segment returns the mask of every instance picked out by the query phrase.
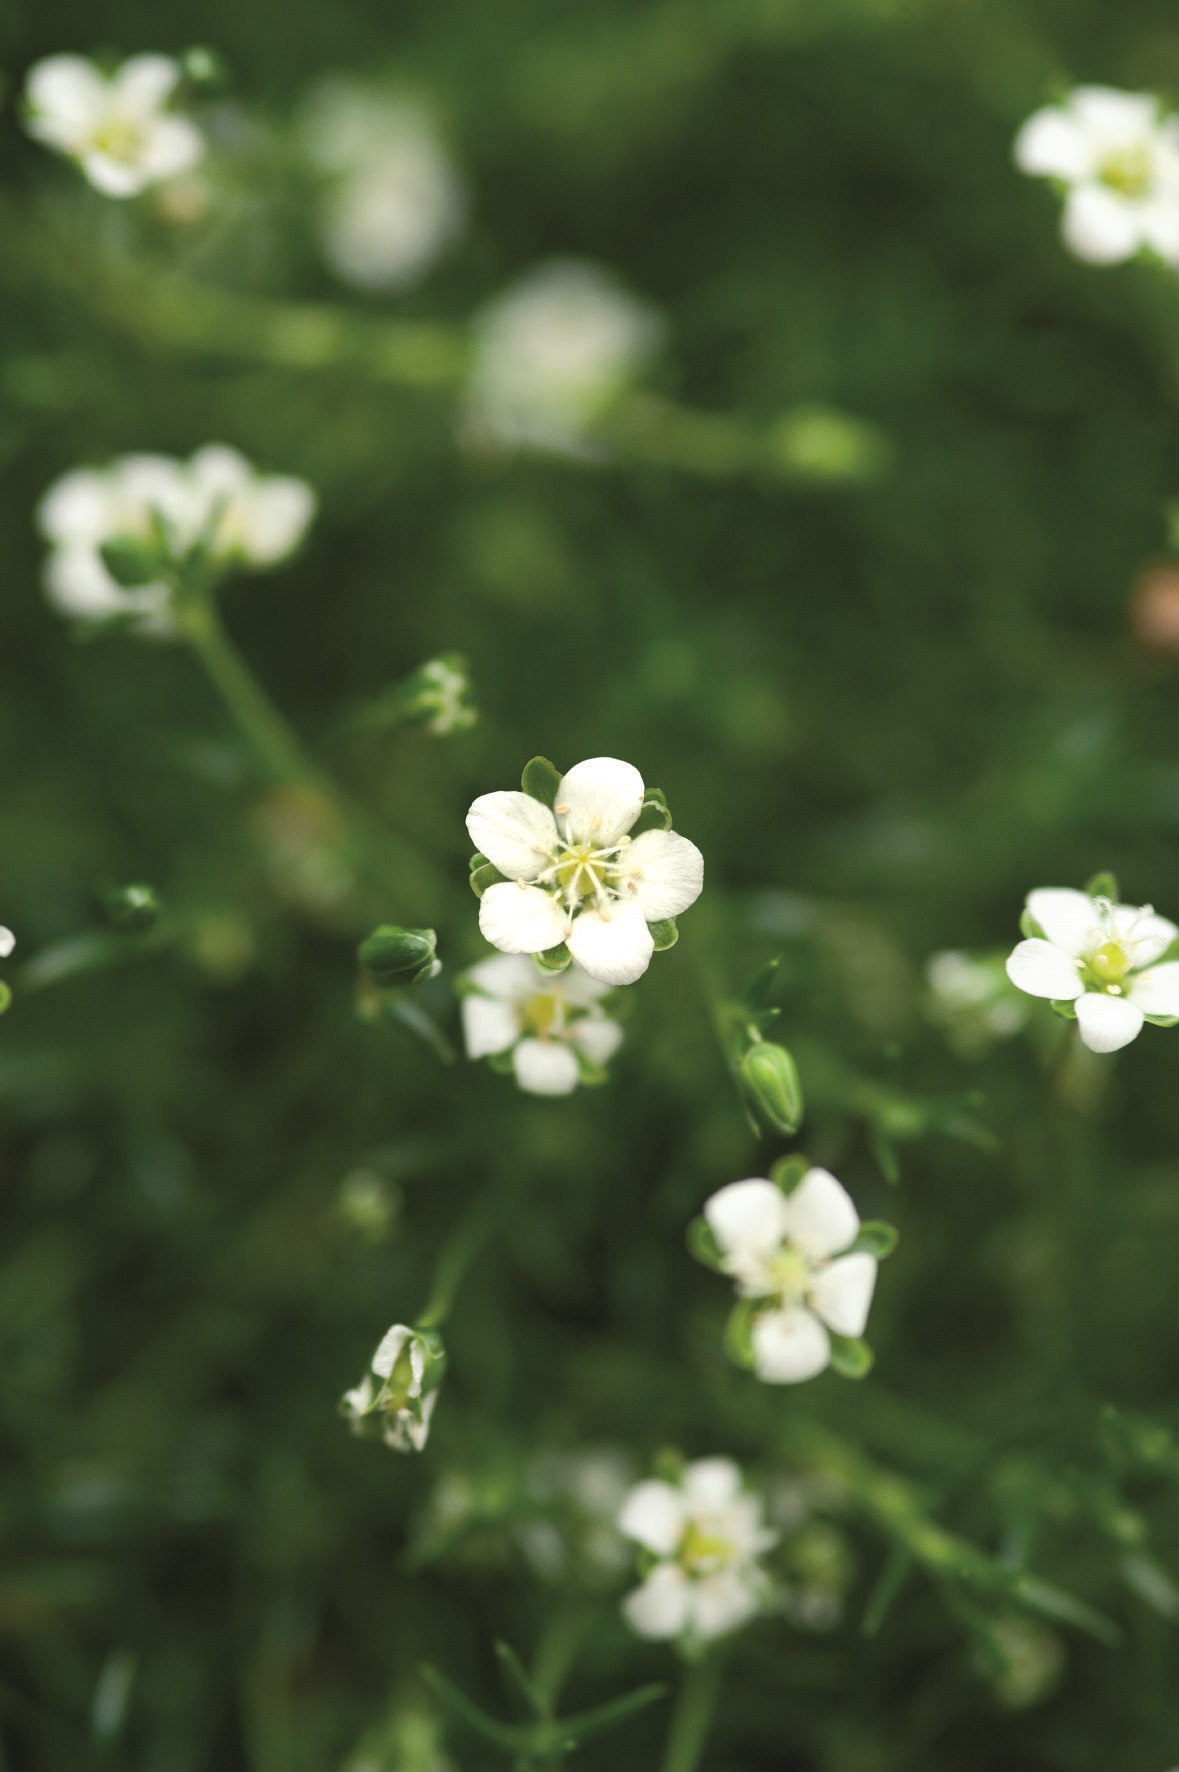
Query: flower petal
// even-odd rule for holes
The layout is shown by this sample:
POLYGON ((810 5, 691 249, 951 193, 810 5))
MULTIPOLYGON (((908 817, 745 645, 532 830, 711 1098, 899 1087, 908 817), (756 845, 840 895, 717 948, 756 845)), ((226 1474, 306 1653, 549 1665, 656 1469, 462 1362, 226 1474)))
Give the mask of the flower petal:
POLYGON ((682 1492, 668 1483, 655 1479, 640 1482, 626 1498, 618 1515, 618 1531, 659 1556, 671 1556, 678 1546, 687 1522, 687 1510, 682 1492))
MULTIPOLYGON (((571 955, 589 975, 600 982, 614 986, 633 983, 646 972, 655 945, 646 921, 638 907, 630 902, 616 902, 605 912, 583 911, 575 919, 566 940, 571 955)), ((484 905, 491 893, 503 889, 494 886, 483 898, 484 905)))
POLYGON ((466 980, 485 996, 505 1002, 516 1003, 536 995, 555 984, 555 979, 546 981, 541 979, 533 962, 525 955, 497 954, 471 967, 465 975, 466 980))
POLYGON ((370 1364, 372 1372, 385 1380, 390 1376, 406 1342, 413 1333, 406 1325, 394 1325, 386 1333, 373 1356, 370 1364))
POLYGON ((1101 941, 1099 914, 1094 901, 1085 893, 1066 888, 1044 888, 1034 890, 1027 895, 1026 908, 1049 942, 1072 956, 1078 956, 1101 941))
POLYGON ((1179 1016, 1179 962, 1169 962, 1146 971, 1131 980, 1127 993, 1128 1000, 1146 1015, 1179 1016))
POLYGON ((622 1612, 631 1629, 639 1636, 653 1640, 667 1640, 679 1636, 686 1628, 689 1616, 689 1578, 677 1564, 666 1562, 656 1566, 640 1587, 625 1597, 622 1603, 622 1612))
POLYGON ((730 1183, 711 1196, 704 1205, 703 1214, 722 1251, 729 1256, 749 1256, 765 1258, 777 1252, 787 1233, 788 1216, 786 1198, 778 1187, 768 1180, 757 1178, 730 1183))
POLYGON ((142 173, 150 183, 169 179, 189 170, 203 158, 206 145, 204 136, 194 123, 185 117, 161 116, 153 121, 146 133, 138 162, 142 173))
POLYGON ((1086 85, 1074 89, 1069 98, 1069 107, 1083 128, 1094 140, 1099 152, 1122 147, 1135 147, 1143 144, 1143 138, 1153 134, 1157 125, 1157 102, 1151 94, 1134 93, 1098 85, 1086 85))
POLYGON ((695 1460, 685 1466, 682 1482, 683 1493, 691 1510, 720 1510, 728 1507, 742 1494, 742 1473, 734 1461, 722 1457, 695 1460))
POLYGON ((1127 949, 1134 970, 1141 970, 1151 965, 1163 955, 1179 935, 1179 930, 1173 922, 1156 914, 1147 907, 1118 905, 1113 908, 1112 921, 1115 933, 1127 949))
POLYGON ((620 855, 618 873, 629 901, 636 904, 648 922, 675 917, 688 908, 699 895, 703 884, 703 857, 697 846, 673 831, 651 830, 642 833, 620 855))
POLYGON ((482 795, 474 801, 467 816, 467 830, 476 849, 510 880, 531 880, 545 868, 557 841, 556 825, 552 813, 532 796, 517 791, 501 791, 482 795))
POLYGON ((5 926, 0 926, 0 958, 7 958, 14 950, 16 943, 16 938, 12 930, 5 926))
POLYGON ((52 485, 37 507, 36 519, 43 536, 59 545, 92 546, 110 534, 113 500, 113 490, 109 476, 98 471, 82 469, 67 473, 52 485))
POLYGON ((749 1581, 736 1569, 727 1569, 694 1581, 689 1589, 690 1623, 693 1633, 703 1639, 713 1639, 731 1632, 749 1620, 759 1609, 759 1600, 749 1581))
POLYGON ((120 113, 144 117, 161 108, 171 95, 181 77, 178 62, 167 56, 154 53, 144 53, 132 57, 121 65, 111 84, 111 96, 120 113))
POLYGON ((520 1037, 520 1021, 513 1006, 501 1000, 473 994, 464 997, 461 1002, 461 1016, 465 1046, 468 1058, 475 1060, 505 1051, 512 1047, 520 1037))
POLYGON ((828 1171, 816 1167, 808 1171, 792 1194, 784 1198, 787 1234, 804 1253, 814 1258, 831 1256, 847 1248, 857 1235, 860 1223, 855 1207, 845 1189, 828 1171))
POLYGON ((560 944, 566 937, 568 926, 564 911, 557 900, 540 888, 507 882, 493 885, 485 891, 480 902, 479 923, 484 937, 501 951, 514 954, 542 952, 560 944))
POLYGON ((1141 1030, 1144 1022, 1144 1009, 1124 997, 1115 997, 1101 992, 1088 992, 1076 1000, 1077 1021, 1082 1041, 1091 1050, 1098 1053, 1108 1053, 1118 1050, 1131 1042, 1141 1030))
POLYGON ((810 1301, 814 1310, 827 1326, 838 1334, 855 1338, 863 1335, 876 1280, 878 1264, 874 1257, 864 1252, 857 1252, 835 1261, 817 1276, 810 1290, 810 1301))
POLYGON ((1020 942, 1006 960, 1006 972, 1012 983, 1030 995, 1057 1000, 1071 1000, 1080 996, 1084 988, 1080 980, 1077 960, 1049 941, 1033 938, 1020 942))
POLYGON ((623 1029, 609 1017, 599 1014, 585 1017, 576 1023, 570 1030, 568 1037, 577 1048, 591 1063, 604 1065, 612 1058, 623 1040, 623 1029))
POLYGON ((31 111, 29 130, 36 138, 72 152, 100 121, 106 103, 107 85, 93 63, 80 56, 63 54, 47 57, 30 70, 25 89, 26 98, 31 111))
POLYGON ((633 765, 617 759, 602 757, 582 761, 567 772, 560 782, 555 803, 563 832, 570 843, 591 842, 604 847, 616 843, 636 821, 642 808, 644 789, 643 778, 633 765))
POLYGON ((609 992, 610 986, 590 977, 582 968, 575 964, 554 978, 554 988, 558 989, 566 1002, 573 1007, 590 1007, 609 992))
POLYGON ((765 1313, 755 1320, 752 1331, 755 1374, 765 1383, 796 1383, 811 1379, 824 1370, 830 1362, 830 1344, 826 1329, 808 1310, 796 1308, 765 1313))
POLYGON ((1062 220, 1062 233, 1066 244, 1074 255, 1085 262, 1103 264, 1120 262, 1134 256, 1142 246, 1142 235, 1137 206, 1103 185, 1093 183, 1075 186, 1068 195, 1062 220))
POLYGON ((1016 137, 1014 155, 1017 166, 1028 175, 1053 177, 1072 182, 1085 177, 1092 170, 1094 157, 1091 144, 1076 119, 1059 107, 1047 107, 1029 116, 1016 137))
POLYGON ((513 1057, 516 1080, 522 1091, 537 1095, 567 1095, 577 1088, 579 1075, 576 1057, 568 1045, 558 1041, 534 1039, 525 1039, 516 1047, 513 1057))

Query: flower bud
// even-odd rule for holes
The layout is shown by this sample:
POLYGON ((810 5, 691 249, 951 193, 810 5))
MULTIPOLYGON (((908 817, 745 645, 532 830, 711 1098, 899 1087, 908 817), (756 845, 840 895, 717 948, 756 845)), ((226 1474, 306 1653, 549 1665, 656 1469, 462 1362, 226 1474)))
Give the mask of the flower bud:
POLYGON ((386 986, 415 985, 437 975, 442 966, 436 955, 437 933, 431 929, 408 930, 396 925, 381 925, 359 946, 358 955, 361 964, 379 985, 386 986))
POLYGON ((154 542, 131 535, 115 535, 101 542, 98 550, 107 573, 122 588, 127 589, 140 587, 159 579, 167 564, 154 542))
POLYGON ((753 1111, 770 1129, 786 1135, 793 1134, 801 1123, 804 1111, 802 1088, 793 1056, 782 1046, 766 1041, 756 1041, 742 1056, 738 1063, 739 1078, 753 1111))
POLYGON ((396 693, 403 717, 409 721, 422 724, 437 737, 468 729, 477 723, 478 715, 474 705, 467 662, 462 655, 451 653, 429 660, 412 672, 396 693))
POLYGON ((161 914, 161 906, 153 887, 144 883, 134 883, 111 888, 102 893, 102 907, 110 924, 122 933, 143 934, 154 928, 161 914))
POLYGON ((382 1339, 360 1384, 341 1398, 340 1411, 351 1424, 354 1433, 362 1436, 378 1434, 391 1449, 400 1451, 423 1450, 447 1359, 440 1335, 431 1329, 413 1329, 400 1324, 393 1326, 382 1339))

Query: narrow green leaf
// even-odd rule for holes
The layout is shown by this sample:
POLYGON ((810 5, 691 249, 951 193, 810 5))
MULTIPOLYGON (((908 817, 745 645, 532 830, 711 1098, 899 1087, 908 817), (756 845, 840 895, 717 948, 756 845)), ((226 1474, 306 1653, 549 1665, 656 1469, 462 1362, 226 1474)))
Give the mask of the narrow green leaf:
POLYGON ((886 1181, 893 1185, 898 1184, 901 1178, 900 1162, 893 1141, 881 1126, 875 1126, 869 1129, 868 1139, 872 1153, 886 1181))
POLYGON ((741 1006, 750 1013, 762 1008, 766 1004, 775 984, 781 963, 781 956, 772 959, 761 968, 739 999, 741 1006))
POLYGON ((890 1547, 880 1575, 867 1601, 861 1623, 861 1632, 866 1637, 875 1638, 913 1568, 913 1560, 909 1552, 898 1542, 890 1547))
POLYGON ((421 1676, 441 1700, 475 1731, 496 1745, 511 1751, 518 1751, 528 1745, 532 1734, 531 1728, 505 1725, 488 1715, 431 1665, 423 1664, 420 1668, 421 1676))
POLYGON ((559 1727, 568 1737, 579 1742, 591 1735, 603 1732, 657 1702, 665 1695, 666 1689, 662 1684, 651 1684, 632 1691, 591 1710, 560 1719, 559 1727))
POLYGON ((1105 1614, 1053 1584, 1031 1575, 1020 1574, 1014 1583, 1013 1592, 1024 1604, 1046 1616, 1078 1628, 1109 1646, 1115 1645, 1121 1638, 1121 1628, 1105 1614))
POLYGON ((655 952, 662 952, 674 946, 680 937, 675 919, 666 919, 648 924, 653 939, 655 952))
POLYGON ((526 764, 522 773, 521 785, 524 792, 550 809, 554 806, 562 775, 554 764, 546 758, 539 756, 533 758, 526 764))

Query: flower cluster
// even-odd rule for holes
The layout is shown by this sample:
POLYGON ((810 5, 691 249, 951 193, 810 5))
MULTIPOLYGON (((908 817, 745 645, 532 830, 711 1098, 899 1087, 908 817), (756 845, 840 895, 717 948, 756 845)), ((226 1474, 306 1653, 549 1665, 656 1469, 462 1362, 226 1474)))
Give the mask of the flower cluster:
POLYGON ((461 1012, 466 1051, 471 1060, 490 1056, 507 1058, 520 1089, 536 1095, 567 1095, 582 1081, 596 1081, 599 1068, 610 1060, 623 1038, 622 1029, 602 1011, 599 1000, 608 989, 575 966, 560 975, 544 975, 526 956, 498 955, 476 965, 465 976, 461 1012))
POLYGON ((38 62, 30 71, 25 90, 26 128, 35 139, 77 162, 88 181, 104 195, 122 199, 135 196, 148 187, 189 171, 202 157, 206 146, 200 130, 189 119, 171 114, 167 108, 181 79, 181 67, 172 57, 156 54, 135 55, 109 75, 87 58, 62 53, 38 62))
POLYGON ((445 1364, 445 1353, 436 1331, 414 1329, 398 1324, 390 1328, 379 1344, 359 1385, 343 1394, 339 1408, 357 1435, 376 1434, 392 1449, 403 1452, 424 1450, 445 1364))
POLYGON ((1132 258, 1145 249, 1173 264, 1179 264, 1179 116, 1162 114, 1157 100, 1150 94, 1132 93, 1096 86, 1075 88, 1063 105, 1042 108, 1026 121, 1015 140, 1015 161, 1024 173, 1056 180, 1066 191, 1061 233, 1074 256, 1092 263, 1108 264, 1132 258))
POLYGON ((199 550, 211 570, 263 570, 278 564, 298 547, 315 513, 315 495, 306 483, 293 477, 260 475, 236 449, 212 444, 197 451, 187 462, 159 454, 134 454, 119 458, 104 469, 79 469, 66 474, 49 489, 38 509, 38 524, 52 547, 45 568, 45 594, 62 613, 88 623, 128 615, 149 631, 168 632, 171 587, 161 572, 199 550), (122 583, 112 570, 112 545, 142 561, 143 582, 122 583))

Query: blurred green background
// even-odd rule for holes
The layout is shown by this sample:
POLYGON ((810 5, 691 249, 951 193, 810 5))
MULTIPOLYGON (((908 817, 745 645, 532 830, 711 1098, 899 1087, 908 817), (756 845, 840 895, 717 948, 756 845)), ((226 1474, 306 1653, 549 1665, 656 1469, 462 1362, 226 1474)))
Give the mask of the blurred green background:
MULTIPOLYGON (((496 1715, 510 1715, 490 1645, 568 1656, 567 1708, 677 1673, 672 1653, 629 1638, 610 1590, 539 1570, 527 1548, 539 1455, 585 1446, 737 1456, 766 1481, 800 1470, 823 1478, 844 1603, 830 1630, 770 1617, 733 1641, 706 1767, 726 1772, 1161 1772, 1179 1760, 1179 1521, 1177 1036, 1152 1028, 1118 1059, 1079 1063, 1044 1004, 1015 1039, 962 1053, 928 1017, 922 968, 936 949, 1010 944, 1025 891, 1115 868, 1127 898, 1179 916, 1179 728, 1173 663, 1132 633, 1129 595, 1144 565, 1166 559, 1166 502, 1179 492, 1179 284, 1146 265, 1094 271, 1064 256, 1052 194, 1015 174, 1009 144, 1022 118, 1073 79, 1179 90, 1179 25, 1161 0, 689 0, 172 6, 59 4, 0 10, 0 59, 12 94, 39 55, 214 46, 225 60, 212 211, 189 228, 106 201, 2 117, 0 722, 5 753, 0 916, 17 931, 16 1001, 1 1026, 0 1763, 9 1768, 143 1768, 145 1772, 479 1772, 504 1760, 440 1708, 417 1670, 430 1661, 496 1715), (631 758, 707 856, 706 894, 625 1005, 628 1037, 606 1088, 547 1103, 356 1008, 355 942, 381 919, 435 924, 448 973, 414 998, 457 1038, 448 975, 483 954, 466 879, 465 807, 537 754, 631 758), (426 857, 387 897, 335 872, 332 829, 263 782, 187 653, 122 637, 81 644, 42 600, 33 506, 57 474, 134 448, 184 453, 215 439, 317 487, 322 511, 296 564, 227 590, 226 621, 261 679, 354 795, 426 857), (712 1032, 711 1009, 780 952, 782 1025, 809 1094, 801 1145, 903 1234, 873 1307, 874 1375, 772 1391, 726 1364, 719 1342, 729 1289, 688 1259, 682 1231, 708 1193, 780 1154, 750 1135, 712 1032), (651 391, 605 465, 475 457, 457 445, 453 355, 476 308, 541 259, 570 254, 601 261, 667 318, 651 391), (467 232, 427 278, 399 298, 349 295, 320 262, 288 142, 308 86, 330 71, 388 77, 433 102, 469 189, 467 232), (511 1219, 471 1269, 448 1328, 451 1363, 427 1452, 408 1460, 350 1439, 334 1408, 386 1327, 420 1309, 444 1237, 485 1188, 512 1200, 511 1219), (471 733, 332 739, 341 717, 436 652, 466 653, 484 717, 471 733), (20 991, 18 961, 101 925, 97 891, 147 879, 168 907, 160 940, 41 991, 20 991), (879 428, 863 475, 744 457, 739 443, 817 405, 879 428), (1096 1635, 1018 1600, 1028 1569, 1097 1608, 1096 1635), (381 369, 383 328, 425 324, 441 369, 381 369), (980 1565, 929 1537, 934 1521, 977 1550, 980 1565)), ((642 1771, 660 1763, 667 1704, 583 1748, 574 1764, 642 1771)))

